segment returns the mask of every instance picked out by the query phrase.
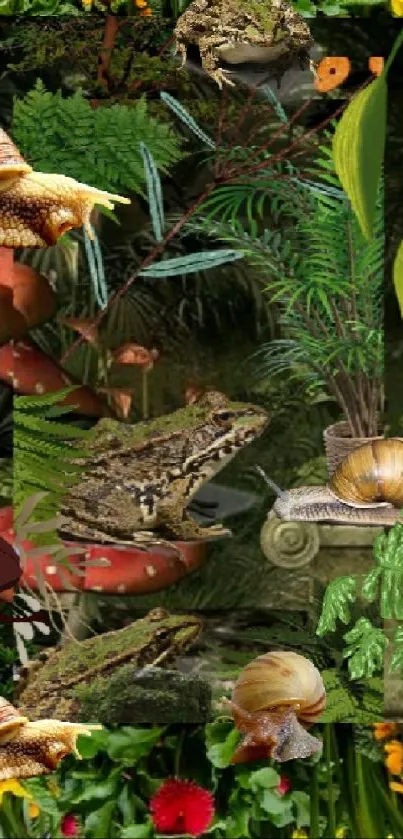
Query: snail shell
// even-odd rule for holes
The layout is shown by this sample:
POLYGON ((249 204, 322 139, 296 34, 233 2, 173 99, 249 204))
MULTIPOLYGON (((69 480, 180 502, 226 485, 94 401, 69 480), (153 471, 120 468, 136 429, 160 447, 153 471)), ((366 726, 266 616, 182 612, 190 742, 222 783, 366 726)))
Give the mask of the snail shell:
POLYGON ((19 151, 5 131, 0 128, 0 192, 4 189, 8 188, 11 182, 19 177, 32 171, 32 169, 22 157, 19 151))
POLYGON ((15 708, 10 702, 3 697, 0 697, 0 745, 7 743, 16 737, 22 727, 28 722, 28 718, 22 715, 20 711, 15 708))
POLYGON ((312 723, 319 718, 326 704, 326 692, 320 673, 310 660, 296 653, 289 651, 273 651, 260 656, 247 665, 241 673, 234 687, 233 700, 239 707, 251 713, 265 710, 291 707, 295 709, 300 720, 308 723, 312 723))
POLYGON ((320 673, 311 661, 292 651, 269 652, 256 658, 244 668, 235 684, 230 704, 235 726, 244 735, 232 758, 232 764, 270 757, 282 762, 287 760, 310 756, 321 748, 321 742, 306 731, 311 724, 319 719, 326 705, 326 692, 320 673))
POLYGON ((348 505, 356 507, 376 506, 388 504, 399 508, 403 506, 403 440, 394 438, 373 441, 362 446, 352 452, 339 465, 329 483, 329 489, 334 496, 348 505))

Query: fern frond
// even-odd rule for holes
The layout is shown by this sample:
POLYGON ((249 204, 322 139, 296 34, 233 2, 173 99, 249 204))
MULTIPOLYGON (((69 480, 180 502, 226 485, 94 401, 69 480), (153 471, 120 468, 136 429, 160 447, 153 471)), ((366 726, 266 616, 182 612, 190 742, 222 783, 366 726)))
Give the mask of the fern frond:
MULTIPOLYGON (((15 397, 13 418, 14 428, 14 478, 13 495, 14 507, 18 515, 27 498, 44 490, 47 494, 36 507, 32 521, 42 521, 52 519, 57 513, 63 495, 78 477, 82 469, 76 462, 77 457, 86 455, 78 444, 87 439, 91 432, 57 422, 55 417, 66 414, 66 407, 58 408, 57 402, 70 392, 72 388, 38 397, 15 397)), ((39 544, 48 544, 54 542, 57 537, 54 533, 47 532, 43 534, 33 534, 32 538, 39 544)))

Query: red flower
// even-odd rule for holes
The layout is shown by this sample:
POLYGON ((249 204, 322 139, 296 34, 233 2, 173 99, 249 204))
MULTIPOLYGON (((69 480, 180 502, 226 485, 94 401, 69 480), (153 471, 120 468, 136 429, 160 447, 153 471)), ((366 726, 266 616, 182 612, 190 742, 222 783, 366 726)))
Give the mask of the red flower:
POLYGON ((61 822, 61 834, 66 837, 74 837, 78 836, 79 832, 79 828, 78 821, 75 815, 71 813, 64 816, 61 822))
POLYGON ((192 781, 172 778, 165 781, 150 802, 150 809, 154 826, 159 832, 167 834, 186 833, 196 837, 201 836, 211 824, 214 814, 214 800, 212 794, 207 790, 199 786, 192 781))
POLYGON ((289 779, 285 776, 281 776, 280 781, 277 787, 277 792, 281 795, 285 795, 291 788, 291 783, 289 779))

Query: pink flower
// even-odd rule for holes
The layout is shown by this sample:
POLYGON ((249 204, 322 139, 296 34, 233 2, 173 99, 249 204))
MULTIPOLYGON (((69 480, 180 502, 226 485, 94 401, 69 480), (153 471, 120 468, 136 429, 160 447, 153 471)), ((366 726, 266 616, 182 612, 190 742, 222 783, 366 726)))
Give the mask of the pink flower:
POLYGON ((280 781, 277 787, 277 792, 281 795, 285 795, 291 788, 291 783, 289 779, 285 776, 281 776, 280 781))
POLYGON ((64 816, 61 822, 61 834, 66 837, 74 837, 78 836, 79 832, 79 826, 77 817, 74 814, 70 813, 64 816))
POLYGON ((167 834, 187 834, 197 837, 202 835, 211 824, 214 816, 214 800, 212 794, 192 781, 172 778, 165 781, 150 801, 150 809, 154 826, 159 832, 167 834))

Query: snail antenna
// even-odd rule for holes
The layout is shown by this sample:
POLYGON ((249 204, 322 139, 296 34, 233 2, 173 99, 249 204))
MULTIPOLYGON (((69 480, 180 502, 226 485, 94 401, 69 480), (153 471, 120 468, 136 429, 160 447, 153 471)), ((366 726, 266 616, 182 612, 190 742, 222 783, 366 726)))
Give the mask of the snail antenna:
POLYGON ((255 467, 256 470, 261 476, 270 488, 274 491, 278 498, 283 499, 281 500, 287 501, 288 497, 287 493, 280 488, 274 481, 268 477, 262 468, 258 464, 255 467))

